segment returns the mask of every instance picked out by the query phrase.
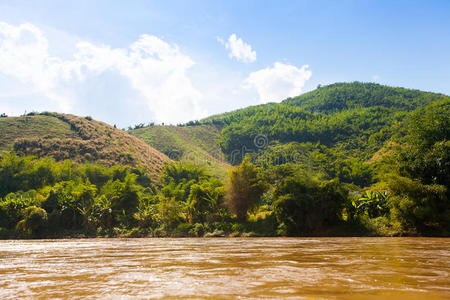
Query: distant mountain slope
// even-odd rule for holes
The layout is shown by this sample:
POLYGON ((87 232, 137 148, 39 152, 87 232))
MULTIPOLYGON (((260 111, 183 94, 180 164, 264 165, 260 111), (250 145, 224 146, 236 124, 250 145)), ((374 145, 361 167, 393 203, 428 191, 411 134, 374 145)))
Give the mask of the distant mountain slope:
POLYGON ((18 117, 12 117, 0 118, 0 152, 14 150, 20 154, 31 154, 41 156, 51 156, 57 160, 70 159, 80 162, 92 162, 107 165, 121 164, 136 167, 142 166, 157 178, 164 162, 170 161, 167 156, 151 147, 144 142, 126 132, 115 128, 105 123, 82 117, 66 114, 44 113, 18 117))
POLYGON ((266 103, 268 104, 263 104, 251 106, 231 111, 218 114, 212 115, 201 120, 200 121, 201 124, 211 124, 222 125, 227 124, 231 122, 231 119, 235 119, 236 115, 240 115, 242 117, 247 116, 247 117, 252 115, 254 110, 265 109, 269 109, 278 105, 278 103, 266 103))
POLYGON ((237 150, 244 147, 249 151, 262 151, 261 147, 255 146, 255 137, 263 135, 269 144, 278 142, 283 144, 292 142, 307 143, 319 143, 331 148, 336 148, 339 153, 349 157, 357 157, 361 159, 368 159, 383 146, 386 141, 401 128, 402 121, 414 110, 419 107, 423 107, 433 102, 450 100, 450 96, 422 91, 391 87, 370 83, 352 82, 354 83, 338 83, 322 87, 294 98, 289 98, 278 104, 274 103, 254 106, 210 117, 200 121, 203 124, 214 124, 223 128, 221 132, 219 142, 223 151, 228 157, 237 150))
POLYGON ((144 141, 156 149, 162 152, 174 160, 187 161, 201 165, 206 164, 212 166, 211 171, 215 174, 221 177, 225 175, 228 164, 224 162, 223 154, 219 145, 219 137, 220 131, 216 126, 210 125, 196 125, 194 126, 150 126, 142 128, 130 130, 128 132, 144 141))
POLYGON ((379 106, 399 110, 410 111, 420 106, 424 106, 432 102, 442 100, 449 97, 445 95, 417 90, 393 87, 372 83, 353 82, 351 83, 337 83, 321 87, 309 92, 293 98, 289 98, 283 101, 282 104, 298 106, 310 111, 316 112, 329 113, 362 107, 372 107, 379 106))

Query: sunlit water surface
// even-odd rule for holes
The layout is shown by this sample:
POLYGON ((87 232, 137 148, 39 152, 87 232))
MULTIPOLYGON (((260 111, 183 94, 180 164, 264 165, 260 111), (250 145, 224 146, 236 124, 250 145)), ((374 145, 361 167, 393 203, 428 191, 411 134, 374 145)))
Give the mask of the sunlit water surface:
POLYGON ((410 238, 265 238, 224 239, 104 239, 0 241, 0 298, 165 298, 309 298, 364 298, 379 297, 397 299, 450 298, 450 239, 410 238))

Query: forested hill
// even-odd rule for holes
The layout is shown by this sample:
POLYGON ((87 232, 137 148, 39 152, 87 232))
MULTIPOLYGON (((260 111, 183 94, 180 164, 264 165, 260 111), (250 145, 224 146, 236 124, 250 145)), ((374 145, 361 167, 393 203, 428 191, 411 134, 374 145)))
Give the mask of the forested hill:
POLYGON ((393 111, 410 111, 437 101, 449 99, 449 96, 442 94, 382 85, 374 83, 351 82, 353 83, 337 83, 324 86, 319 86, 314 90, 301 95, 283 100, 280 104, 274 103, 270 103, 252 106, 220 114, 210 116, 200 121, 200 123, 212 123, 216 124, 227 125, 245 117, 251 117, 257 112, 266 111, 270 111, 283 105, 299 107, 309 112, 316 113, 325 113, 330 114, 346 110, 353 109, 377 107, 382 107, 387 108, 393 111))
POLYGON ((331 113, 349 109, 373 107, 380 106, 392 109, 403 110, 413 110, 418 107, 426 105, 432 102, 441 100, 448 99, 446 95, 403 88, 391 87, 373 83, 351 82, 353 83, 337 83, 318 88, 312 91, 293 98, 286 99, 282 103, 287 105, 298 106, 312 112, 331 113))
POLYGON ((128 165, 134 167, 142 167, 149 171, 150 175, 156 178, 165 162, 170 161, 168 157, 137 138, 108 124, 94 120, 89 117, 81 117, 67 114, 49 113, 33 113, 20 117, 0 117, 0 153, 13 150, 22 155, 36 155, 40 157, 52 157, 57 160, 70 159, 79 163, 89 162, 108 166, 117 165, 128 165))
POLYGON ((272 103, 250 107, 204 119, 200 123, 209 123, 224 127, 221 132, 220 143, 223 152, 229 156, 235 151, 244 147, 251 152, 262 150, 254 144, 256 136, 264 136, 267 140, 268 145, 279 143, 284 144, 294 142, 319 144, 335 150, 340 157, 350 157, 367 160, 385 144, 395 133, 399 133, 403 127, 403 120, 414 110, 434 102, 448 101, 450 97, 445 95, 401 88, 396 88, 370 83, 338 83, 321 87, 313 91, 294 98, 289 98, 278 104, 272 103))

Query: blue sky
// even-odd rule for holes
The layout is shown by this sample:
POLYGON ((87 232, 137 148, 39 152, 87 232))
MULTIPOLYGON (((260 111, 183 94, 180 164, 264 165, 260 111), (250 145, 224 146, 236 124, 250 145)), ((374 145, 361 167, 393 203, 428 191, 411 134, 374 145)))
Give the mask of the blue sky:
POLYGON ((12 115, 34 110, 51 110, 91 116, 106 122, 122 126, 151 121, 177 123, 199 118, 212 114, 270 101, 276 101, 314 89, 319 84, 347 81, 366 81, 450 94, 450 1, 196 1, 17 1, 0 1, 0 111, 12 115))

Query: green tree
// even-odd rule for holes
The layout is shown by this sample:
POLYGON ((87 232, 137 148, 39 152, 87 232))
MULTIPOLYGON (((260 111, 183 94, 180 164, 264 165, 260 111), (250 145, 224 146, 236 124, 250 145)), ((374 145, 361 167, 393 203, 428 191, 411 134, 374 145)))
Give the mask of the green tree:
POLYGON ((441 233, 448 234, 450 231, 450 203, 447 195, 448 189, 442 185, 423 185, 420 181, 396 175, 389 178, 388 185, 393 195, 390 200, 392 221, 399 224, 401 229, 425 234, 434 234, 441 233))
POLYGON ((128 224, 129 222, 133 220, 133 215, 137 212, 139 203, 139 195, 140 187, 137 185, 135 183, 137 176, 136 174, 127 174, 124 182, 117 180, 110 180, 103 186, 101 190, 101 194, 105 196, 108 202, 110 200, 110 206, 115 224, 119 224, 124 222, 128 224))
POLYGON ((392 207, 391 212, 393 222, 398 222, 404 230, 423 233, 450 232, 450 225, 450 188, 450 100, 444 100, 419 109, 412 115, 408 121, 407 133, 403 140, 405 144, 395 155, 393 166, 395 171, 387 179, 388 185, 394 196, 391 202, 392 207))
POLYGON ((21 236, 30 237, 37 237, 42 234, 46 227, 48 218, 45 210, 41 208, 35 206, 31 206, 24 209, 22 214, 24 219, 17 223, 16 229, 21 236))
POLYGON ((228 180, 225 191, 225 202, 231 211, 236 214, 238 220, 242 221, 246 219, 248 211, 254 209, 257 205, 262 195, 266 189, 266 184, 261 181, 259 174, 260 172, 260 168, 251 163, 250 158, 247 156, 242 162, 242 163, 229 171, 228 176, 228 180))
POLYGON ((341 214, 347 198, 347 192, 336 180, 326 181, 312 176, 303 171, 300 171, 296 174, 285 178, 276 188, 274 194, 274 210, 277 220, 287 235, 295 236, 298 235, 308 235, 316 233, 322 233, 333 226, 338 224, 341 220, 341 214))
POLYGON ((398 152, 397 160, 399 165, 399 172, 403 176, 420 179, 423 184, 431 184, 450 185, 450 100, 432 104, 422 109, 417 110, 411 117, 409 121, 407 134, 405 138, 406 146, 398 152))
POLYGON ((223 191, 222 184, 218 179, 211 178, 210 180, 201 182, 192 186, 186 203, 187 207, 188 221, 191 223, 201 222, 202 223, 206 222, 209 216, 219 213, 220 207, 222 201, 223 195, 223 191))
POLYGON ((184 216, 182 212, 183 208, 180 202, 178 202, 175 198, 171 197, 165 197, 160 195, 158 203, 156 206, 157 213, 156 217, 159 223, 168 227, 169 228, 174 228, 177 224, 181 223, 185 220, 184 216))

